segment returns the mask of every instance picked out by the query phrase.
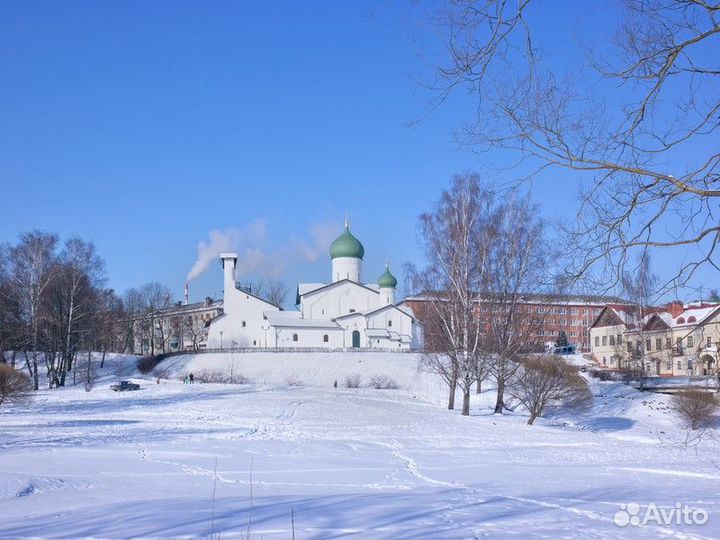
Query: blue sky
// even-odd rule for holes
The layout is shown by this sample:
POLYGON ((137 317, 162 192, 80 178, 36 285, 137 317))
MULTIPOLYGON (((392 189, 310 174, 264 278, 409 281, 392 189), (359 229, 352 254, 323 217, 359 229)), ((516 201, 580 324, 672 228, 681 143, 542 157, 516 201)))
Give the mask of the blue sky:
MULTIPOLYGON (((270 273, 289 282, 329 280, 330 265, 326 253, 317 251, 329 234, 339 233, 346 210, 366 250, 364 278, 370 281, 380 274, 386 256, 397 270, 404 261, 419 261, 416 239, 417 215, 429 207, 453 174, 474 170, 490 175, 499 161, 494 155, 477 156, 456 147, 452 133, 472 111, 473 95, 458 95, 424 121, 407 126, 426 112, 428 94, 417 84, 430 76, 422 55, 433 51, 431 36, 409 23, 406 3, 295 2, 14 2, 0 0, 0 178, 4 203, 0 241, 14 241, 21 231, 36 228, 93 240, 107 263, 111 286, 119 290, 151 280, 163 281, 180 296, 185 278, 197 258, 197 245, 214 230, 230 232, 241 244, 241 255, 257 263, 247 265, 249 273, 270 273)), ((542 177, 533 187, 534 198, 549 218, 573 216, 578 182, 570 175, 542 177)), ((549 31, 560 25, 571 30, 582 16, 611 17, 599 3, 583 9, 568 3, 562 17, 538 15, 549 31)), ((191 285, 192 298, 221 294, 221 269, 215 264, 191 285)), ((548 44, 560 62, 573 62, 572 48, 551 40, 548 44)))

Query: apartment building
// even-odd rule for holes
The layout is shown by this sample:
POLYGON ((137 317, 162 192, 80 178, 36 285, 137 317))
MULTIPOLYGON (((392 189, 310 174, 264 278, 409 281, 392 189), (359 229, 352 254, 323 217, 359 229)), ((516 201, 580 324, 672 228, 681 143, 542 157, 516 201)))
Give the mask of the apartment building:
POLYGON ((590 330, 592 357, 602 367, 619 370, 638 368, 643 362, 647 373, 654 376, 699 376, 712 375, 717 368, 718 354, 720 350, 720 303, 694 302, 686 304, 676 301, 663 306, 655 306, 641 309, 636 306, 605 306, 590 330))
MULTIPOLYGON (((525 293, 521 297, 519 310, 531 315, 536 323, 533 329, 533 342, 539 343, 556 341, 561 332, 565 332, 569 343, 576 345, 579 351, 590 352, 590 327, 606 306, 623 306, 627 304, 623 299, 613 296, 525 293)), ((427 296, 421 294, 408 297, 402 304, 408 306, 419 320, 428 328, 432 327, 427 319, 431 314, 431 310, 426 309, 427 296)), ((494 316, 495 304, 490 300, 480 299, 478 303, 477 313, 480 321, 488 321, 494 316)))

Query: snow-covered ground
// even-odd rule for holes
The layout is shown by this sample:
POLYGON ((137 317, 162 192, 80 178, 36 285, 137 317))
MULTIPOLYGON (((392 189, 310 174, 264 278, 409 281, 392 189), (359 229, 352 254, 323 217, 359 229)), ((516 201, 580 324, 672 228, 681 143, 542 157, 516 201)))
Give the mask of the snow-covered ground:
POLYGON ((295 538, 717 538, 720 534, 720 447, 715 436, 685 444, 685 434, 668 409, 668 396, 638 392, 619 383, 591 383, 597 397, 593 409, 575 418, 560 412, 529 427, 523 414, 491 415, 492 390, 476 398, 470 419, 443 408, 443 387, 429 375, 418 371, 416 355, 350 354, 257 354, 174 357, 161 365, 174 378, 156 383, 152 376, 132 378, 143 385, 138 392, 114 393, 107 388, 117 373, 131 373, 121 357, 111 358, 97 386, 89 393, 81 387, 41 391, 28 406, 0 409, 0 538, 209 538, 290 538, 294 516, 295 538), (674 506, 679 503, 707 510, 711 516, 705 525, 616 526, 612 521, 621 504, 674 506), (246 385, 182 385, 174 376, 229 365, 234 357, 235 369, 253 381, 246 385), (398 390, 342 389, 346 374, 389 375, 402 387, 398 390), (301 380, 305 386, 287 386, 288 379, 301 380))

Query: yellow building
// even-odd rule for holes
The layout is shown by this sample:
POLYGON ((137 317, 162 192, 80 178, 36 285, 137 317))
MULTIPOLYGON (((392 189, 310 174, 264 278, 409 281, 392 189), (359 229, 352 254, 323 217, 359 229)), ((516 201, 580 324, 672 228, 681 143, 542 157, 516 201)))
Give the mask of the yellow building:
POLYGON ((636 369, 644 363, 646 373, 651 376, 706 376, 714 374, 717 367, 720 348, 720 303, 695 302, 687 304, 672 302, 665 306, 642 308, 635 306, 608 306, 604 308, 590 329, 592 358, 602 367, 615 370, 636 369))

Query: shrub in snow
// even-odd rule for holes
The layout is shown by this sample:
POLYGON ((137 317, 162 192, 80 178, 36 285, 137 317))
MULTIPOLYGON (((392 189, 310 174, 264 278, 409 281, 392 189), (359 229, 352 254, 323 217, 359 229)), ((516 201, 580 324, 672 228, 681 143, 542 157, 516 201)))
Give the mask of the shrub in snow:
POLYGON ((383 375, 374 375, 370 380, 369 387, 376 389, 395 389, 399 388, 396 382, 391 378, 387 376, 383 375))
POLYGON ((596 378, 602 381, 612 381, 613 377, 612 373, 608 371, 597 369, 591 369, 589 373, 592 377, 596 378))
POLYGON ((679 392, 672 397, 671 403, 674 410, 690 428, 694 430, 707 425, 711 422, 716 412, 720 406, 717 399, 712 393, 696 389, 687 389, 679 392))
POLYGON ((293 387, 299 387, 304 386, 304 384, 302 380, 295 376, 291 376, 290 378, 289 376, 286 382, 288 386, 293 387))
POLYGON ((170 370, 167 368, 161 368, 159 367, 153 370, 153 372, 154 376, 158 379, 169 379, 171 374, 170 370))
POLYGON ((163 358, 157 354, 156 356, 143 357, 138 360, 137 365, 139 371, 144 374, 151 373, 149 372, 153 371, 163 358))
POLYGON ((236 373, 231 376, 222 369, 205 369, 194 374, 195 381, 202 383, 236 384, 245 384, 249 383, 249 379, 240 374, 236 373))
POLYGON ((548 406, 561 404, 572 409, 580 409, 588 407, 592 401, 592 395, 585 380, 578 372, 577 367, 571 365, 559 356, 535 357, 523 359, 508 390, 510 394, 528 409, 530 416, 527 423, 531 426, 537 417, 543 415, 548 406))
POLYGON ((345 387, 348 388, 359 388, 361 383, 361 378, 359 374, 354 374, 345 378, 345 387))
POLYGON ((26 373, 22 372, 7 364, 0 364, 0 405, 8 403, 18 403, 29 399, 30 393, 32 389, 32 384, 30 378, 26 373))

